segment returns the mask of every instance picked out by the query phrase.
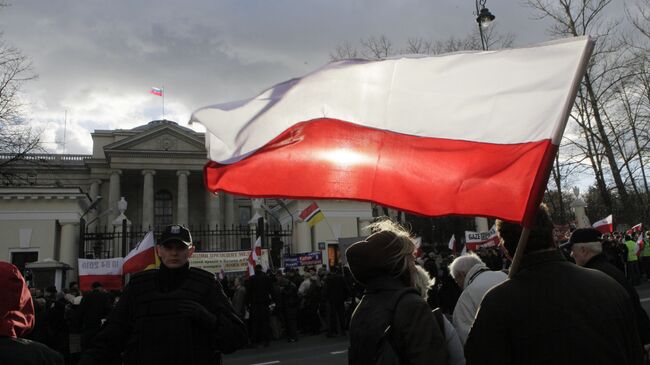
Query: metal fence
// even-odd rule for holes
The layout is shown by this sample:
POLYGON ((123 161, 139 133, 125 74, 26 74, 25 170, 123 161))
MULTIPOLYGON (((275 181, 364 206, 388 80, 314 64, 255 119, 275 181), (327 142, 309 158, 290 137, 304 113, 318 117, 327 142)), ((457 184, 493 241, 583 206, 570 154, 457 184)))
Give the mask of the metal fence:
MULTIPOLYGON (((259 230, 257 225, 252 226, 212 227, 188 227, 197 251, 227 251, 250 250, 257 237, 262 234, 262 248, 271 248, 276 251, 284 247, 291 248, 292 230, 288 228, 265 225, 263 230, 259 230)), ((138 227, 127 227, 123 225, 122 230, 116 228, 98 227, 93 231, 80 232, 80 244, 79 257, 84 258, 106 258, 123 257, 141 241, 149 230, 138 227)), ((160 236, 162 228, 153 231, 157 240, 160 236)))

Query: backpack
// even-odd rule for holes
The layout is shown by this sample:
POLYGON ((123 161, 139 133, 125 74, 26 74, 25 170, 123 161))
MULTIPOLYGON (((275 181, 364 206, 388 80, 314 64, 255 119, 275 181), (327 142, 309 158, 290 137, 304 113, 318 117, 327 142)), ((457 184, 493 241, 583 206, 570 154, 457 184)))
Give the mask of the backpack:
POLYGON ((415 288, 409 287, 398 290, 393 296, 390 302, 390 317, 386 328, 382 336, 379 341, 374 363, 377 365, 392 365, 405 364, 406 362, 402 359, 400 357, 396 350, 392 340, 392 323, 395 310, 401 299, 406 295, 412 293, 419 296, 419 292, 415 288))

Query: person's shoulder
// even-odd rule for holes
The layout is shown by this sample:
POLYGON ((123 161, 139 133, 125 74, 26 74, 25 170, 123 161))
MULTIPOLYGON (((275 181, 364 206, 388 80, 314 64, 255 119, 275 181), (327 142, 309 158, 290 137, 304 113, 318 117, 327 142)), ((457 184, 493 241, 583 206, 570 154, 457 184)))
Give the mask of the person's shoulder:
POLYGON ((196 267, 190 267, 190 273, 191 273, 195 276, 205 279, 210 280, 215 280, 215 275, 212 273, 203 269, 196 267))
MULTIPOLYGON (((15 356, 15 359, 27 364, 64 364, 63 357, 58 352, 39 342, 21 338, 3 338, 2 342, 4 343, 2 347, 7 350, 6 354, 13 354, 10 356, 15 356)), ((3 356, 0 356, 0 359, 5 359, 12 363, 11 359, 7 359, 3 356)))

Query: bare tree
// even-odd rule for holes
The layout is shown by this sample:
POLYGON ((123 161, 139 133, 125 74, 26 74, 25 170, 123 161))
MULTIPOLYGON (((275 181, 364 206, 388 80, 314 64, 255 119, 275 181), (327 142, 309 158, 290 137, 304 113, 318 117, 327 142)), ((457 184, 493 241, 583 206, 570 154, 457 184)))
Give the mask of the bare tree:
MULTIPOLYGON (((22 117, 21 91, 24 84, 35 78, 30 60, 18 49, 9 45, 4 41, 2 32, 0 35, 0 180, 7 184, 12 184, 20 177, 9 168, 12 164, 21 159, 27 154, 38 149, 40 135, 28 126, 22 117)), ((1 1, 0 6, 6 6, 1 1)))

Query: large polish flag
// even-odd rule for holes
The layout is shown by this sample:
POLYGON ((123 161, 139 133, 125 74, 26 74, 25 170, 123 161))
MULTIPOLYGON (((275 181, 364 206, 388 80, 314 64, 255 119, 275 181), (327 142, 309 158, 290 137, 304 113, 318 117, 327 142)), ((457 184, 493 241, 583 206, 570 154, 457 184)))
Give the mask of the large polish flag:
POLYGON ((603 219, 596 222, 592 225, 593 228, 604 234, 611 233, 613 232, 613 217, 610 213, 610 215, 603 219))
POLYGON ((518 49, 482 52, 468 52, 426 57, 401 57, 378 61, 346 60, 331 63, 307 75, 278 84, 250 99, 205 107, 194 112, 190 121, 205 125, 209 162, 204 169, 207 189, 254 197, 320 198, 364 200, 422 215, 438 216, 451 214, 496 217, 520 223, 531 217, 539 203, 580 82, 594 44, 588 37, 579 37, 518 49))
POLYGON ((127 256, 125 256, 122 270, 124 274, 131 273, 135 273, 156 267, 157 261, 157 257, 155 251, 155 238, 152 230, 145 235, 145 236, 127 256))
POLYGON ((123 258, 102 259, 78 259, 79 281, 79 286, 82 291, 88 291, 92 289, 92 283, 96 282, 100 282, 105 289, 110 290, 118 290, 122 289, 123 283, 122 274, 123 258))

